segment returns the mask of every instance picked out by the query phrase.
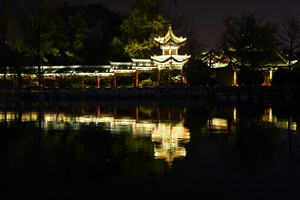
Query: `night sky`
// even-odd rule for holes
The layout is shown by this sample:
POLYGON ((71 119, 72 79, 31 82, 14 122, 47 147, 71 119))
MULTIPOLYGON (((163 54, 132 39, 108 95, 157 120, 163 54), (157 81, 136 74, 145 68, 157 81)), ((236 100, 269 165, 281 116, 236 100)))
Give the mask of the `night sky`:
MULTIPOLYGON (((193 15, 193 27, 196 31, 198 40, 206 46, 206 50, 213 47, 220 32, 224 28, 222 24, 222 17, 232 14, 240 15, 242 11, 257 11, 259 16, 265 16, 273 23, 279 23, 281 16, 289 10, 290 10, 294 13, 300 12, 300 0, 226 0, 228 1, 220 0, 209 1, 191 0, 177 0, 177 7, 174 6, 173 0, 171 0, 171 14, 175 14, 177 12, 189 12, 191 17, 193 15)), ((100 3, 113 11, 122 13, 124 8, 131 4, 135 4, 136 0, 67 0, 68 5, 87 5, 93 3, 100 3)), ((163 10, 167 13, 169 5, 169 0, 162 0, 164 6, 163 10)))

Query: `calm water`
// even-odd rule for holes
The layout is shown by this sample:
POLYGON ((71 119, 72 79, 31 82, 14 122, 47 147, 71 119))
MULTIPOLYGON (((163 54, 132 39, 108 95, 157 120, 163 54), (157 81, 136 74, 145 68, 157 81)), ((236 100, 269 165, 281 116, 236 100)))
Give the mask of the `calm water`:
POLYGON ((60 102, 0 102, 0 157, 1 161, 0 182, 0 199, 110 199, 125 198, 160 199, 164 198, 235 199, 300 199, 300 140, 299 136, 300 108, 297 102, 238 102, 217 102, 203 101, 122 101, 60 102))

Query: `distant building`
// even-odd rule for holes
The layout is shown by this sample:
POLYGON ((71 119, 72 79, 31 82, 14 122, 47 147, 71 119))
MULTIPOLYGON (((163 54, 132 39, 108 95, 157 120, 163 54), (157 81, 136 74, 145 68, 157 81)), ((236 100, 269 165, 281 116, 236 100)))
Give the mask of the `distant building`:
MULTIPOLYGON (((224 50, 219 54, 212 51, 203 52, 200 56, 203 62, 205 62, 209 67, 213 69, 214 75, 217 80, 219 85, 229 86, 238 85, 237 81, 237 77, 239 72, 242 65, 249 66, 250 60, 244 60, 243 62, 241 57, 233 48, 229 48, 224 50)), ((289 65, 288 60, 283 56, 276 50, 274 50, 268 54, 268 58, 264 58, 263 52, 259 51, 255 52, 255 56, 259 57, 260 55, 263 59, 260 63, 259 68, 264 75, 264 83, 261 85, 271 85, 272 75, 279 67, 283 67, 287 68, 289 65)), ((298 61, 296 60, 291 62, 292 65, 296 64, 298 61)))

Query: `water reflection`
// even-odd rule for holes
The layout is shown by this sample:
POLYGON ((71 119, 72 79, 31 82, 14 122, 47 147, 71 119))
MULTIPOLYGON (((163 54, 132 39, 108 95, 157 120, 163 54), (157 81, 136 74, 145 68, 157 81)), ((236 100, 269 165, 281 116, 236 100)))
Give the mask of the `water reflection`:
POLYGON ((97 188, 102 188, 101 195, 110 196, 107 189, 111 187, 123 191, 112 195, 121 197, 125 194, 131 195, 132 187, 144 187, 151 190, 153 195, 165 193, 170 194, 174 191, 188 191, 195 194, 200 190, 212 196, 218 194, 226 194, 230 197, 236 197, 237 193, 242 197, 245 192, 245 188, 254 183, 259 187, 263 185, 273 186, 283 180, 288 181, 287 187, 292 191, 298 185, 300 148, 298 124, 300 122, 299 107, 297 103, 284 104, 244 103, 222 103, 207 101, 194 101, 150 101, 56 102, 0 102, 0 126, 1 130, 0 141, 0 159, 4 162, 3 167, 1 187, 10 192, 14 186, 31 197, 35 191, 39 191, 36 199, 40 199, 45 194, 52 198, 59 194, 69 197, 72 193, 68 188, 80 188, 86 196, 92 183, 98 183, 97 188), (283 169, 289 173, 288 180, 281 174, 283 169), (229 188, 235 188, 239 191, 234 194, 230 192, 229 188), (215 180, 219 181, 220 189, 215 189, 215 180), (240 178, 251 181, 242 182, 240 178), (275 180, 274 176, 278 178, 279 182, 275 180), (264 180, 259 183, 260 177, 264 180), (184 186, 177 183, 185 183, 184 186))
POLYGON ((112 134, 130 134, 134 136, 141 135, 144 137, 151 137, 154 150, 154 157, 157 159, 163 159, 171 166, 174 159, 182 159, 186 154, 185 144, 189 143, 190 135, 188 129, 183 127, 182 118, 183 110, 181 109, 157 108, 157 105, 153 107, 148 105, 143 105, 139 106, 138 104, 127 106, 124 108, 108 102, 103 102, 92 104, 88 104, 80 102, 74 102, 69 104, 61 103, 54 105, 50 102, 42 102, 43 114, 41 117, 38 110, 35 110, 39 105, 32 103, 29 106, 24 104, 21 106, 24 111, 13 111, 17 106, 6 101, 1 107, 5 109, 0 110, 0 122, 10 123, 15 121, 26 122, 36 122, 35 126, 38 128, 39 120, 42 122, 42 128, 46 137, 49 131, 56 130, 57 134, 63 131, 68 127, 71 127, 73 132, 79 131, 83 125, 99 127, 103 130, 109 131, 112 134), (28 107, 33 110, 27 110, 28 107))
MULTIPOLYGON (((231 134, 235 133, 242 122, 246 111, 243 106, 238 113, 236 105, 227 109, 222 113, 228 116, 223 118, 217 116, 218 109, 216 105, 203 104, 203 102, 193 102, 192 106, 188 106, 190 102, 185 105, 163 105, 156 102, 147 102, 143 104, 132 102, 95 102, 91 103, 83 102, 69 102, 65 103, 53 102, 40 102, 30 103, 2 102, 2 110, 0 110, 0 123, 8 125, 16 121, 20 122, 34 122, 35 127, 42 126, 45 136, 54 130, 58 133, 63 132, 66 128, 71 129, 73 133, 77 133, 82 129, 82 125, 98 127, 113 134, 130 134, 134 136, 150 137, 153 144, 155 159, 163 159, 171 166, 175 159, 181 159, 185 157, 187 153, 185 146, 190 140, 190 134, 189 129, 202 123, 194 123, 189 128, 189 122, 183 123, 183 115, 189 115, 186 111, 186 106, 193 109, 193 105, 202 111, 196 118, 203 115, 207 111, 205 127, 200 128, 203 133, 209 132, 215 134, 231 134)), ((250 123, 269 123, 276 128, 282 130, 297 131, 297 122, 293 121, 290 116, 278 119, 273 113, 273 107, 264 107, 260 116, 255 118, 255 122, 250 121, 250 123)))

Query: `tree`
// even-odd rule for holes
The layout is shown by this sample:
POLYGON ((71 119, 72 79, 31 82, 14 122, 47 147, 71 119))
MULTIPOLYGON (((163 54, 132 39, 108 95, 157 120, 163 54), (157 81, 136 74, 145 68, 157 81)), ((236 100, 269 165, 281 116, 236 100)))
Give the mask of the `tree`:
POLYGON ((168 21, 167 17, 163 16, 161 11, 162 3, 157 0, 137 0, 136 4, 128 7, 125 9, 128 11, 128 15, 121 26, 123 33, 120 37, 115 37, 112 42, 112 44, 116 50, 119 49, 124 52, 127 56, 131 57, 142 58, 148 58, 152 54, 154 46, 153 39, 159 35, 161 36, 165 33, 164 29, 168 26, 168 21))
POLYGON ((8 48, 7 46, 9 42, 7 41, 11 39, 12 35, 11 25, 13 24, 14 18, 15 13, 20 3, 20 0, 2 0, 0 3, 0 32, 1 36, 0 45, 0 58, 1 62, 0 63, 0 67, 4 70, 2 70, 4 74, 4 86, 6 83, 6 72, 7 62, 8 57, 7 56, 8 48))
POLYGON ((85 7, 81 6, 68 6, 66 3, 61 6, 56 8, 53 14, 54 23, 52 27, 53 33, 51 38, 51 44, 53 44, 51 49, 51 53, 47 55, 47 60, 52 64, 62 64, 66 65, 71 64, 80 64, 85 63, 86 59, 84 57, 84 41, 87 37, 85 15, 86 11, 85 7))
POLYGON ((278 45, 278 40, 275 35, 278 28, 278 24, 272 24, 263 17, 258 17, 256 12, 250 12, 248 13, 242 12, 241 16, 229 15, 223 18, 223 22, 225 29, 221 31, 221 35, 218 42, 219 48, 222 48, 231 61, 236 67, 240 68, 240 73, 238 79, 238 83, 251 84, 259 84, 262 80, 262 76, 261 71, 262 67, 274 61, 272 56, 276 50, 276 46, 278 45))
POLYGON ((114 36, 120 36, 120 25, 122 22, 122 17, 118 13, 116 14, 100 4, 91 4, 87 6, 68 6, 66 3, 56 9, 55 24, 56 28, 55 33, 52 38, 53 48, 53 54, 48 55, 47 59, 53 64, 93 64, 106 63, 108 64, 112 57, 117 57, 115 53, 112 50, 111 43, 114 36))
POLYGON ((27 52, 32 58, 34 64, 38 66, 38 75, 37 73, 39 85, 41 85, 41 76, 42 78, 41 69, 41 62, 46 60, 46 54, 50 53, 52 44, 50 41, 51 35, 53 34, 52 29, 53 26, 52 21, 53 16, 52 13, 53 10, 52 5, 47 3, 46 0, 36 0, 32 1, 25 1, 24 7, 19 14, 17 20, 19 36, 19 49, 27 52))
POLYGON ((278 30, 277 36, 279 37, 282 42, 283 47, 284 51, 288 52, 289 69, 290 71, 291 62, 295 57, 294 55, 297 50, 299 50, 300 46, 300 20, 298 14, 294 14, 290 11, 288 10, 286 14, 282 16, 280 23, 280 27, 278 30))
POLYGON ((210 83, 211 77, 211 69, 203 62, 195 57, 191 57, 190 61, 184 66, 184 71, 187 82, 189 84, 193 86, 205 85, 206 84, 210 83))
POLYGON ((291 83, 292 82, 288 79, 292 77, 289 77, 289 70, 284 68, 279 68, 274 72, 272 80, 272 85, 283 85, 287 83, 291 83))
POLYGON ((246 66, 253 69, 258 68, 271 61, 267 58, 269 58, 271 53, 275 50, 278 43, 278 39, 274 36, 278 28, 278 24, 272 24, 263 17, 258 17, 256 12, 250 12, 248 13, 242 12, 241 16, 232 15, 222 18, 225 29, 221 33, 219 40, 219 46, 224 49, 233 48, 236 56, 238 60, 234 63, 242 67, 246 66))
POLYGON ((68 7, 66 4, 62 7, 57 9, 58 19, 56 22, 58 25, 58 32, 55 39, 58 41, 57 45, 54 47, 58 49, 59 53, 65 56, 68 64, 81 64, 86 62, 84 50, 84 44, 87 37, 86 27, 87 27, 86 21, 85 19, 86 11, 85 7, 81 6, 74 6, 68 7))
POLYGON ((121 33, 120 26, 122 23, 122 18, 120 14, 112 12, 101 4, 93 4, 88 6, 85 13, 87 36, 84 48, 88 52, 86 57, 88 64, 109 63, 109 61, 113 59, 117 56, 113 50, 112 51, 111 43, 114 37, 119 37, 121 33))
POLYGON ((9 65, 9 72, 12 73, 16 74, 18 79, 18 86, 22 86, 22 73, 26 73, 24 66, 29 65, 30 63, 30 58, 29 58, 27 53, 25 52, 21 52, 12 45, 10 44, 6 53, 6 58, 7 56, 6 63, 8 67, 9 65))

